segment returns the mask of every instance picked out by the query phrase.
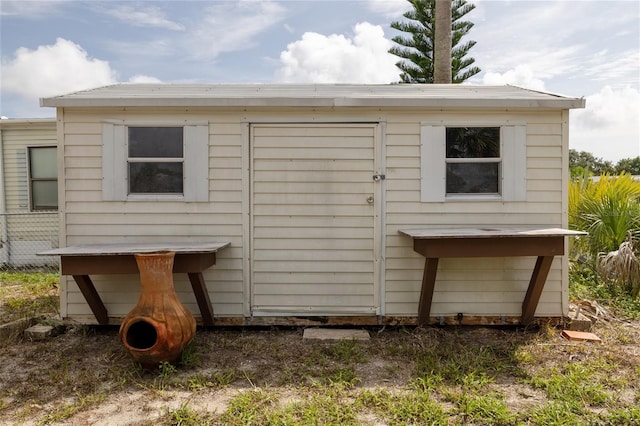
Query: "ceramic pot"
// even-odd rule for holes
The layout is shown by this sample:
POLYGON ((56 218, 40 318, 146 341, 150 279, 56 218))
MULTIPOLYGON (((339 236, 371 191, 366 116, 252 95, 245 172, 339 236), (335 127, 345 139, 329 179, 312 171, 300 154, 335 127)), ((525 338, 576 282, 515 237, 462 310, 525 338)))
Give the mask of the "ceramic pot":
POLYGON ((145 368, 150 369, 156 368, 161 362, 167 362, 174 363, 180 360, 184 348, 192 339, 196 330, 196 323, 193 316, 177 298, 174 287, 172 270, 175 252, 157 252, 146 254, 135 254, 140 275, 141 291, 137 304, 122 321, 119 332, 120 339, 133 358, 145 368))

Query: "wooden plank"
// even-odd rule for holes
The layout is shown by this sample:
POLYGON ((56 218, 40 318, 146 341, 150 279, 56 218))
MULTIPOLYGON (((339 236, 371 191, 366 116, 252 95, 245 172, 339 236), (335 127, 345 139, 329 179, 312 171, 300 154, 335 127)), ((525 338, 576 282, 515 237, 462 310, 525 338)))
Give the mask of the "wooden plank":
MULTIPOLYGON (((120 274, 135 274, 139 273, 134 254, 122 254, 112 255, 102 254, 100 255, 63 255, 61 258, 61 274, 66 275, 120 274)), ((177 253, 174 259, 173 272, 178 273, 201 272, 215 264, 216 260, 216 253, 177 253)))
POLYGON ((105 325, 109 323, 108 314, 106 309, 89 276, 87 275, 74 275, 73 277, 88 304, 100 325, 105 325))
POLYGON ((426 258, 425 264, 418 310, 418 324, 422 325, 427 324, 429 320, 433 294, 437 272, 438 258, 426 258))
POLYGON ((152 243, 126 243, 98 244, 76 245, 42 252, 38 255, 90 256, 115 255, 132 255, 136 253, 148 253, 164 251, 173 251, 177 254, 186 253, 205 253, 210 252, 214 253, 229 246, 231 242, 225 241, 220 242, 174 242, 152 243))
POLYGON ((534 228, 512 227, 485 227, 481 228, 435 228, 413 229, 399 229, 399 232, 415 239, 461 238, 490 238, 515 237, 536 237, 571 236, 586 235, 585 232, 556 228, 534 228))
POLYGON ((214 326, 214 315, 213 310, 206 286, 203 276, 201 272, 194 273, 187 273, 202 317, 203 325, 208 326, 214 326))
POLYGON ((522 305, 522 323, 526 325, 530 323, 534 316, 535 312, 537 306, 546 281, 547 276, 553 260, 553 256, 539 256, 536 262, 530 283, 522 305))
POLYGON ((564 254, 564 244, 563 237, 538 237, 516 238, 507 237, 489 238, 477 238, 440 238, 431 240, 423 239, 414 239, 414 250, 426 257, 491 257, 514 256, 527 256, 540 255, 551 256, 564 254))

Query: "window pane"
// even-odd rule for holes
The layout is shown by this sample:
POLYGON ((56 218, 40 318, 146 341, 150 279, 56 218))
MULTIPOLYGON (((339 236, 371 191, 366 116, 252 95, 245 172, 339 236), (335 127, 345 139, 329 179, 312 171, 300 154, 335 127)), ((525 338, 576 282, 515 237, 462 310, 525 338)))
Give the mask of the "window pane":
POLYGON ((159 162, 143 163, 129 163, 129 193, 134 194, 162 193, 173 194, 183 194, 183 163, 167 163, 159 162))
POLYGON ((58 207, 58 194, 57 181, 52 180, 50 181, 32 181, 31 193, 32 210, 56 210, 58 207))
POLYGON ((128 137, 129 157, 138 158, 183 158, 183 127, 128 127, 128 137))
POLYGON ((500 158, 500 127, 452 127, 446 129, 446 158, 500 158))
POLYGON ((29 149, 30 177, 36 179, 57 179, 57 147, 30 147, 29 149))
POLYGON ((447 194, 495 194, 499 193, 499 163, 447 163, 446 190, 447 194))

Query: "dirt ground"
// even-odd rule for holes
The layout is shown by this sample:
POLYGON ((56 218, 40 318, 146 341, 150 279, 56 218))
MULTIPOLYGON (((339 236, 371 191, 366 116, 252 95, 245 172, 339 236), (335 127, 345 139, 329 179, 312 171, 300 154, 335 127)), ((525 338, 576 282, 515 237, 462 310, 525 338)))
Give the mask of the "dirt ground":
MULTIPOLYGON (((307 393, 329 388, 335 382, 347 383, 352 392, 366 389, 405 392, 418 377, 429 378, 428 369, 437 369, 443 386, 453 390, 458 385, 458 378, 486 374, 493 389, 499 390, 510 410, 519 413, 548 402, 549 396, 542 387, 531 386, 526 379, 541 370, 550 371, 571 362, 605 358, 616 365, 615 375, 636 376, 623 391, 628 394, 615 397, 624 408, 640 400, 640 324, 627 322, 600 324, 594 331, 604 340, 602 345, 570 341, 561 338, 559 329, 526 330, 521 328, 434 327, 424 328, 369 328, 370 340, 366 342, 334 342, 304 341, 302 328, 220 329, 198 329, 195 339, 185 352, 182 366, 162 366, 158 371, 145 371, 134 363, 118 339, 117 328, 111 327, 67 326, 63 333, 43 341, 14 340, 5 342, 0 350, 0 425, 134 425, 193 424, 176 420, 181 409, 188 406, 191 412, 204 413, 213 421, 228 410, 231 403, 242 393, 261 390, 275 395, 281 405, 304 398, 307 393)), ((382 425, 389 423, 373 414, 360 418, 358 424, 382 425)), ((451 405, 447 392, 440 392, 443 406, 451 405)), ((455 424, 467 424, 459 418, 455 424)), ((253 424, 240 421, 236 424, 253 424)))

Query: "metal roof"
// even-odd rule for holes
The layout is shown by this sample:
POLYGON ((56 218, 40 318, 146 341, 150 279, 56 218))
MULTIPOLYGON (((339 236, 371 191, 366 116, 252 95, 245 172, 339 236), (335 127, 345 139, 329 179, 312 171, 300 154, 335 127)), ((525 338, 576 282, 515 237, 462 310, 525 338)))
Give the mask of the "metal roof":
POLYGON ((412 107, 425 108, 550 108, 558 109, 582 108, 586 105, 584 98, 575 98, 535 91, 514 86, 487 86, 460 84, 439 85, 431 84, 350 85, 342 84, 130 84, 124 83, 52 97, 40 99, 40 105, 46 107, 379 107, 402 108, 412 107))
POLYGON ((32 127, 38 125, 47 125, 56 124, 56 118, 5 118, 0 120, 0 128, 19 127, 32 127))

